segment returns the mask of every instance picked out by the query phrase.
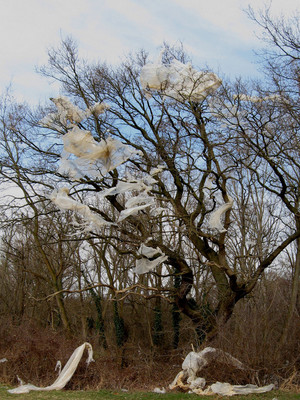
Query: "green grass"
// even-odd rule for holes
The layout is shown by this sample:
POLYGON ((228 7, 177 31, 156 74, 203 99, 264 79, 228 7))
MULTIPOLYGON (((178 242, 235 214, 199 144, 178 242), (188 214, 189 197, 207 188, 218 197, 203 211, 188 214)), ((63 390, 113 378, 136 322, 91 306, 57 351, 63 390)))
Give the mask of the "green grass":
POLYGON ((9 387, 1 385, 0 388, 0 400, 10 400, 14 398, 17 400, 50 400, 54 399, 71 400, 110 400, 114 399, 119 400, 165 400, 210 400, 217 399, 248 400, 271 400, 275 398, 279 400, 300 400, 300 394, 286 393, 277 391, 273 391, 264 394, 243 396, 224 397, 222 398, 218 396, 198 396, 193 394, 177 393, 158 394, 154 393, 136 392, 109 391, 105 390, 95 391, 69 391, 35 392, 31 392, 27 394, 10 394, 6 391, 9 387))

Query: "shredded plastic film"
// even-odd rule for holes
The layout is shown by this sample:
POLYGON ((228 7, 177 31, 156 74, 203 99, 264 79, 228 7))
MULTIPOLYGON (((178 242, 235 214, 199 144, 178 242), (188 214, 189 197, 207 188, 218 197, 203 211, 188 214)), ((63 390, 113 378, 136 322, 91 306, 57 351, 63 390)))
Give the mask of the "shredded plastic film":
POLYGON ((210 218, 209 223, 209 227, 212 229, 216 229, 221 233, 227 232, 223 225, 221 221, 221 216, 227 211, 232 208, 233 204, 233 199, 229 198, 229 201, 221 206, 215 211, 213 213, 210 218))
POLYGON ((163 52, 155 63, 148 63, 142 68, 140 77, 141 86, 149 96, 153 90, 161 92, 166 96, 179 101, 189 100, 195 102, 202 102, 209 94, 217 89, 221 85, 221 81, 219 77, 213 73, 209 72, 204 72, 195 70, 190 63, 184 64, 179 61, 174 59, 170 64, 163 64, 161 59, 163 52))
POLYGON ((139 247, 138 254, 139 258, 137 258, 136 262, 136 266, 133 271, 137 274, 143 274, 149 272, 165 261, 166 261, 168 257, 158 248, 154 248, 146 246, 145 244, 141 244, 140 249, 139 247))
POLYGON ((46 391, 59 390, 63 389, 70 380, 75 372, 82 357, 85 349, 87 349, 88 353, 88 358, 86 362, 88 364, 93 361, 93 351, 92 346, 86 342, 77 348, 76 348, 63 369, 62 370, 58 377, 52 385, 45 387, 39 387, 29 384, 22 385, 14 389, 8 390, 9 393, 16 394, 20 394, 27 393, 31 391, 46 391))
POLYGON ((182 370, 176 376, 173 382, 169 385, 169 389, 179 388, 186 391, 201 395, 212 395, 217 394, 223 396, 230 396, 239 394, 264 393, 269 391, 275 388, 275 385, 271 384, 266 386, 260 387, 251 384, 245 385, 232 385, 228 383, 217 382, 205 388, 206 384, 206 380, 204 378, 197 376, 208 364, 213 363, 217 361, 221 361, 238 369, 246 369, 240 361, 229 354, 219 349, 208 347, 198 353, 193 351, 188 354, 182 364, 182 370))

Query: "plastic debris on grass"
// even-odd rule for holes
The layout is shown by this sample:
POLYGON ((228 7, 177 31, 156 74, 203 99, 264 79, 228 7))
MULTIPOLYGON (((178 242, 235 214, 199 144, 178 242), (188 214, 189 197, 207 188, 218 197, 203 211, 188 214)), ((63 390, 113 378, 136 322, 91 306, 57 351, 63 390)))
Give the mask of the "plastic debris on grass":
POLYGON ((245 385, 232 385, 228 383, 217 382, 205 388, 206 384, 206 379, 196 376, 210 363, 221 361, 225 364, 231 365, 238 369, 246 369, 240 361, 224 351, 210 347, 208 347, 198 353, 193 351, 188 354, 182 364, 182 370, 176 376, 173 382, 168 386, 171 390, 178 388, 188 392, 203 395, 212 395, 216 394, 224 396, 230 396, 239 394, 264 393, 269 391, 275 388, 275 385, 271 384, 266 386, 260 387, 251 384, 245 385))
POLYGON ((164 394, 166 393, 166 389, 163 387, 164 388, 159 388, 157 387, 153 389, 153 393, 164 394))
POLYGON ((22 384, 18 387, 7 391, 12 394, 20 394, 27 393, 31 391, 46 391, 59 390, 63 389, 70 380, 75 372, 80 361, 86 348, 88 352, 88 358, 86 362, 88 364, 93 361, 93 351, 92 347, 89 343, 85 342, 85 343, 75 349, 65 366, 62 370, 58 377, 52 385, 45 387, 38 387, 34 385, 30 384, 22 384))

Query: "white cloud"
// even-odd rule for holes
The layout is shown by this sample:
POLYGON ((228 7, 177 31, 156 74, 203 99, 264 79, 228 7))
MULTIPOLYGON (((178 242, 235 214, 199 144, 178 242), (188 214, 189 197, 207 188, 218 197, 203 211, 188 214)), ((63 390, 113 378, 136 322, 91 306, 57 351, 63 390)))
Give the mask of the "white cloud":
POLYGON ((256 27, 252 23, 247 16, 246 11, 250 5, 255 10, 263 10, 269 3, 271 12, 275 17, 281 14, 288 16, 296 11, 299 5, 297 0, 288 0, 284 1, 280 0, 275 0, 262 2, 261 0, 228 0, 224 1, 220 0, 172 0, 177 6, 190 13, 191 18, 195 20, 197 17, 204 21, 209 25, 211 30, 224 31, 225 34, 230 34, 238 35, 236 39, 248 41, 253 41, 253 37, 250 32, 256 27))
MULTIPOLYGON (((0 34, 1 40, 0 91, 12 80, 15 85, 15 92, 28 94, 37 100, 46 91, 50 91, 47 80, 41 85, 41 78, 36 76, 34 67, 47 62, 47 48, 58 45, 62 37, 71 35, 78 41, 80 54, 93 60, 106 60, 114 63, 130 51, 144 48, 154 56, 163 41, 167 41, 172 44, 181 41, 199 65, 207 64, 233 74, 246 71, 252 74, 256 68, 251 66, 252 48, 259 44, 253 33, 256 27, 243 11, 247 7, 250 0, 125 0, 10 0, 0 0, 0 11, 1 15, 0 34)), ((272 9, 276 16, 281 12, 290 13, 297 7, 295 0, 273 0, 272 9)), ((251 0, 252 7, 257 10, 263 6, 261 0, 251 0)))

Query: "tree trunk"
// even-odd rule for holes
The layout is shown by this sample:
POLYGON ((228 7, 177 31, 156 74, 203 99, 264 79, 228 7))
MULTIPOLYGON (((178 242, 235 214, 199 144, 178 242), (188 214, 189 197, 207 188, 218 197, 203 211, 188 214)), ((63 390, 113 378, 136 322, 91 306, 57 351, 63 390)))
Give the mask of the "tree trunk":
POLYGON ((298 238, 296 243, 297 247, 296 259, 295 264, 293 280, 292 284, 292 288, 291 297, 286 318, 284 325, 279 342, 278 351, 280 351, 285 344, 287 340, 290 326, 294 313, 296 309, 299 289, 300 267, 300 238, 298 238))
POLYGON ((70 324, 68 319, 64 303, 63 299, 62 294, 58 294, 55 296, 59 312, 62 323, 65 330, 69 335, 71 332, 70 324))

